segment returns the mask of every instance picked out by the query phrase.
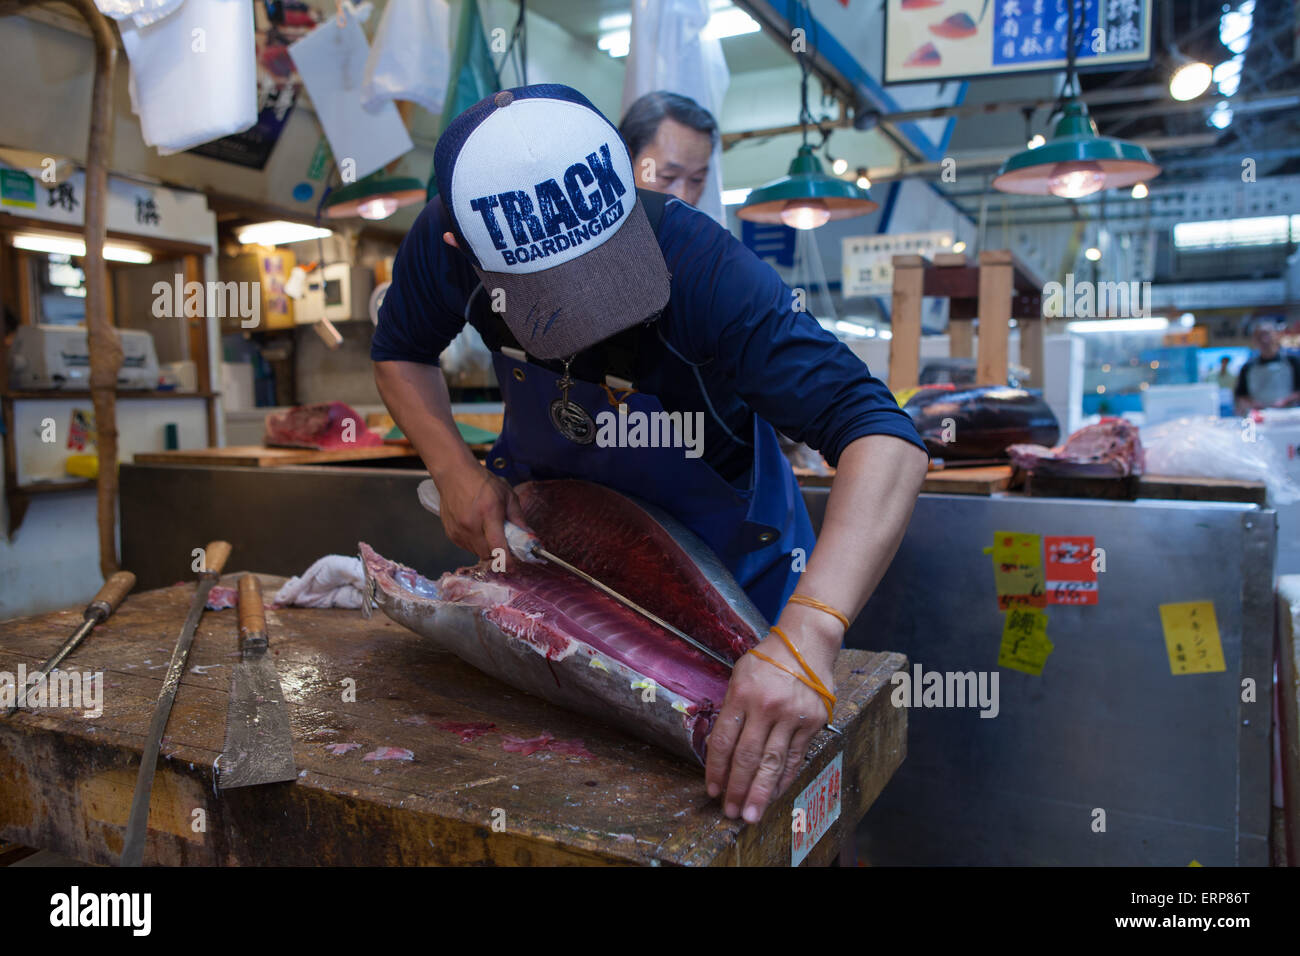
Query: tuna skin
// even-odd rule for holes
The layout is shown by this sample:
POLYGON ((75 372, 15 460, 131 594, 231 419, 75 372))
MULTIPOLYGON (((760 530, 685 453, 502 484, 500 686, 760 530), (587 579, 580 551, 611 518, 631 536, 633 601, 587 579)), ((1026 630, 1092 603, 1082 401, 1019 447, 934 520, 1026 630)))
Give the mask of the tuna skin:
MULTIPOLYGON (((376 602, 390 617, 491 675, 559 705, 616 726, 694 762, 703 763, 706 737, 727 690, 730 673, 726 667, 556 566, 517 563, 509 572, 492 572, 489 561, 444 575, 436 584, 360 545, 360 551, 376 602)), ((522 484, 517 490, 529 522, 548 549, 662 617, 733 661, 757 643, 767 624, 719 562, 700 541, 666 515, 602 487, 574 480, 522 484)))

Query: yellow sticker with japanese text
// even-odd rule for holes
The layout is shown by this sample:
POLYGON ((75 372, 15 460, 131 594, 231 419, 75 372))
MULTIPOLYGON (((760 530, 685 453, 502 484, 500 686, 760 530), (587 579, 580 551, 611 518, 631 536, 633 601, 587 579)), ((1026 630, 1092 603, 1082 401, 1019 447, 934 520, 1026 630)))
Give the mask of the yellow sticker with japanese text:
POLYGON ((998 660, 998 666, 1013 669, 1040 677, 1047 658, 1055 647, 1047 636, 1047 614, 1038 608, 1027 606, 1017 606, 1009 609, 1005 616, 1004 627, 998 660))
POLYGON ((1013 606, 1030 606, 1041 608, 1047 604, 1047 597, 1042 558, 1042 539, 1038 534, 999 531, 994 534, 993 546, 983 549, 992 556, 995 579, 995 587, 999 609, 1004 611, 1013 606))
POLYGON ((1172 673, 1176 675, 1201 673, 1224 672, 1226 668, 1213 602, 1199 601, 1159 605, 1159 611, 1172 673))

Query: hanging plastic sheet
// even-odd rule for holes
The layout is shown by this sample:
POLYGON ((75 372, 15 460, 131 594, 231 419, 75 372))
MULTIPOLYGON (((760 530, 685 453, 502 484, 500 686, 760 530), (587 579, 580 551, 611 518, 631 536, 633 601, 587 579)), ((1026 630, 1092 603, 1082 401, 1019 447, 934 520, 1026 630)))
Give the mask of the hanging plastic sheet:
POLYGON ((331 17, 313 31, 290 46, 289 53, 307 91, 345 182, 353 182, 379 169, 412 149, 413 143, 394 104, 388 100, 372 110, 363 107, 361 95, 364 73, 370 50, 360 25, 369 15, 371 7, 368 3, 355 7, 345 1, 342 5, 342 26, 339 17, 331 17))
POLYGON ((130 66, 129 89, 133 111, 139 116, 143 140, 164 156, 252 127, 257 120, 258 107, 253 6, 246 0, 186 0, 163 18, 140 27, 134 17, 117 21, 130 66))
POLYGON ((443 0, 389 0, 374 36, 362 86, 362 102, 366 109, 375 110, 386 101, 399 100, 414 102, 433 114, 441 114, 448 84, 450 60, 449 5, 443 0))
MULTIPOLYGON (((729 74, 719 40, 703 33, 711 15, 707 0, 634 0, 632 9, 631 44, 623 88, 623 111, 641 96, 654 91, 664 90, 692 98, 717 118, 729 83, 729 74)), ((725 225, 722 203, 721 141, 714 146, 707 183, 698 203, 700 209, 725 225)))

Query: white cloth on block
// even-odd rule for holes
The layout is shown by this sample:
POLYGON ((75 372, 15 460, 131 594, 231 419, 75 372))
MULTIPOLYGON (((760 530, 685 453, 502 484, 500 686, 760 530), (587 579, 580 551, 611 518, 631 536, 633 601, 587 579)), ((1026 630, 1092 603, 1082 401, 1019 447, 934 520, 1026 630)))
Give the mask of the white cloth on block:
POLYGON ((274 604, 284 607, 291 606, 318 608, 336 607, 358 609, 362 607, 365 579, 363 564, 359 558, 342 555, 328 555, 314 562, 303 575, 291 578, 275 595, 274 604))

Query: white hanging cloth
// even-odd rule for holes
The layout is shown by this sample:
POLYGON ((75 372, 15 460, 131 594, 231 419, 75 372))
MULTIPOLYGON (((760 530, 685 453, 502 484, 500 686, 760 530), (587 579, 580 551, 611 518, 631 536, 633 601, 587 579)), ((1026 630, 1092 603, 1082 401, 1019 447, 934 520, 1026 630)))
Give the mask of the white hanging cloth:
MULTIPOLYGON (((641 95, 662 90, 690 97, 718 118, 729 81, 729 74, 719 39, 702 35, 710 16, 707 0, 634 0, 632 7, 631 42, 623 88, 623 108, 624 112, 641 95)), ((698 204, 699 208, 722 224, 726 224, 722 205, 721 146, 719 137, 711 159, 708 179, 698 204)))
POLYGON ((374 36, 366 66, 362 88, 362 104, 369 110, 377 109, 384 101, 401 100, 414 102, 433 114, 441 114, 449 79, 451 50, 450 9, 446 0, 389 0, 374 36))

